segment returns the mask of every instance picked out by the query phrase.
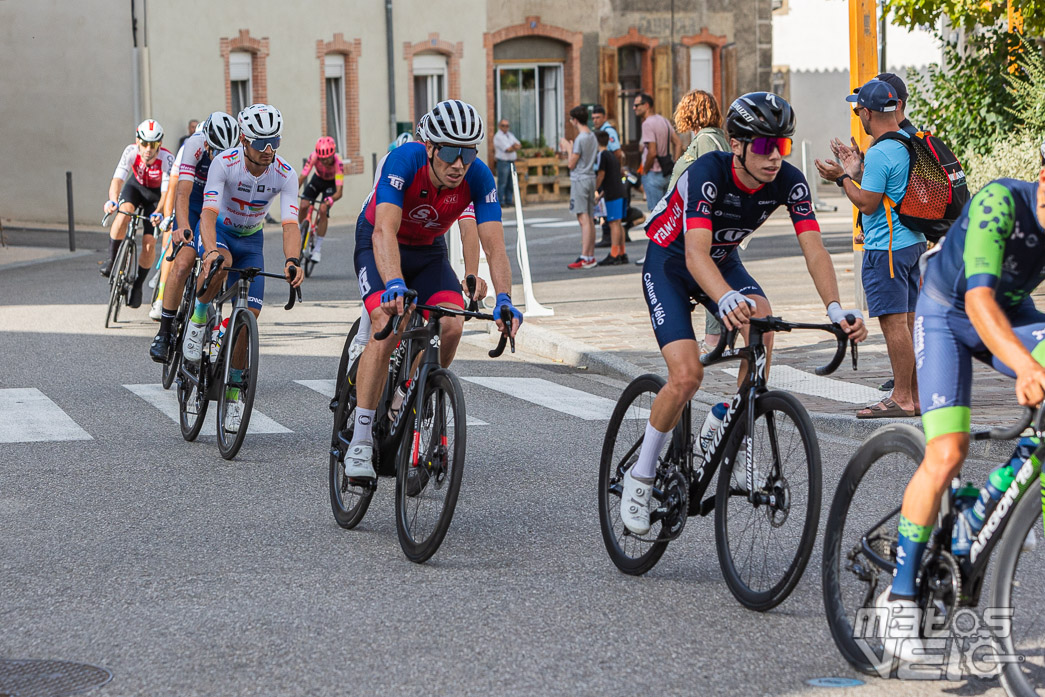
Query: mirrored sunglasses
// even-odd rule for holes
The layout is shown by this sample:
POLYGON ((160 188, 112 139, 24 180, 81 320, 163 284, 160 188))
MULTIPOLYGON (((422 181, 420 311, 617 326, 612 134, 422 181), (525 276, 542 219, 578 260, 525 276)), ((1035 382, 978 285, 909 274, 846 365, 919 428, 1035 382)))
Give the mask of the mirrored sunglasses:
POLYGON ((263 152, 270 146, 274 151, 278 149, 281 143, 281 136, 273 136, 275 137, 264 138, 260 138, 248 141, 253 149, 263 152))
POLYGON ((475 148, 448 146, 440 146, 437 150, 438 157, 447 164, 454 164, 459 157, 462 161, 462 165, 469 166, 478 156, 478 150, 475 148))
POLYGON ((784 137, 757 137, 750 140, 751 152, 758 155, 771 155, 774 149, 778 150, 782 157, 788 156, 792 150, 792 139, 784 137))

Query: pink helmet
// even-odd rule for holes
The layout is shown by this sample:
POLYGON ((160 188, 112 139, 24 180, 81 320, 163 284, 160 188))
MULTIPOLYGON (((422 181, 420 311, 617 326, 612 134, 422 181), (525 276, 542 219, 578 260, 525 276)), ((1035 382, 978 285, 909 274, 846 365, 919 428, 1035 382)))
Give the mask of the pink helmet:
POLYGON ((318 157, 325 158, 333 156, 336 152, 336 143, 332 137, 320 137, 316 142, 315 151, 318 157))

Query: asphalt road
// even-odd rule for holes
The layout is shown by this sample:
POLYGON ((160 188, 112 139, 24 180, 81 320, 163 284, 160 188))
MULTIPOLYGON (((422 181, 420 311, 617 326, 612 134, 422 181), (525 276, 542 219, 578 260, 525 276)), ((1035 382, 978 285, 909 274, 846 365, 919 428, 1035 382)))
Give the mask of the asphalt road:
MULTIPOLYGON (((835 651, 823 614, 819 575, 821 534, 801 584, 782 606, 764 615, 741 609, 723 582, 715 552, 712 519, 693 519, 655 568, 641 579, 619 574, 602 546, 596 500, 598 456, 606 423, 596 410, 615 401, 624 383, 526 356, 486 359, 487 338, 477 332, 466 340, 453 367, 459 376, 539 379, 560 401, 540 406, 510 393, 464 380, 468 414, 487 423, 470 427, 463 491, 446 541, 433 559, 421 567, 405 560, 396 541, 391 482, 383 480, 366 520, 353 532, 338 528, 328 508, 326 451, 331 420, 325 396, 294 381, 332 378, 343 335, 358 306, 346 237, 336 229, 299 308, 283 312, 283 289, 271 282, 261 324, 261 373, 256 408, 289 432, 250 435, 235 462, 220 460, 212 434, 187 444, 172 419, 124 386, 156 385, 161 372, 146 356, 154 326, 142 307, 116 329, 103 330, 106 288, 96 270, 100 255, 0 271, 0 395, 13 388, 36 388, 90 439, 0 444, 0 659, 50 659, 102 666, 114 675, 98 696, 151 695, 759 695, 1002 694, 995 681, 901 683, 857 676, 835 651), (866 684, 845 690, 812 687, 805 681, 825 676, 859 678, 866 684), (606 400, 582 408, 560 396, 577 393, 606 400)), ((576 247, 575 229, 532 227, 531 263, 541 280, 572 274, 563 266, 576 247)), ((825 497, 821 528, 837 478, 857 443, 821 433, 825 497)), ((276 237, 269 238, 267 261, 277 267, 282 259, 276 237)), ((102 236, 83 236, 80 247, 103 249, 102 236)), ((795 244, 793 235, 777 235, 772 244, 795 244)), ((11 677, 0 662, 0 693, 11 677)), ((987 470, 982 466, 967 473, 979 482, 987 470)), ((749 253, 762 254, 758 238, 749 253)))

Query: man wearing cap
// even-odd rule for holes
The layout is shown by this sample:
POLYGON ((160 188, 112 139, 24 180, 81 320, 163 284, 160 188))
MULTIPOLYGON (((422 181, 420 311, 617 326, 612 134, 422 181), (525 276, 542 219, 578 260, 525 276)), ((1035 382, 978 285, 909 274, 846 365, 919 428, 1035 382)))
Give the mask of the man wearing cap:
POLYGON ((853 204, 863 215, 864 243, 865 254, 861 273, 870 315, 879 319, 893 370, 894 387, 891 395, 857 413, 858 418, 907 417, 919 415, 912 339, 915 304, 919 288, 919 258, 927 247, 923 234, 909 230, 896 215, 886 216, 886 199, 894 204, 901 200, 906 191, 909 172, 909 154, 903 142, 880 138, 886 133, 898 131, 906 137, 910 136, 899 129, 895 114, 898 101, 897 90, 886 81, 872 79, 847 98, 866 132, 875 139, 861 163, 859 156, 849 149, 839 151, 842 166, 832 161, 816 160, 815 164, 822 177, 839 185, 853 204), (853 178, 861 175, 861 187, 854 183, 853 178))

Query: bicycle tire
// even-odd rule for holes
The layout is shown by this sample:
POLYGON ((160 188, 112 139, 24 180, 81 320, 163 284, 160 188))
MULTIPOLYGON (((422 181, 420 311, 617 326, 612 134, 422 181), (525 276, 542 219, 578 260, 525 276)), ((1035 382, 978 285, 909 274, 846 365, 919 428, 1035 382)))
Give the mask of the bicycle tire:
POLYGON ((1042 499, 1040 478, 1035 478, 1013 511, 996 550, 996 565, 991 591, 991 609, 1010 608, 1014 611, 1007 631, 995 632, 996 652, 1000 657, 1017 657, 1003 662, 1000 677, 1002 686, 1010 697, 1028 697, 1045 694, 1045 653, 1041 640, 1041 570, 1045 557, 1041 550, 1024 550, 1024 541, 1030 531, 1041 533, 1042 499), (1024 567, 1024 582, 1014 580, 1022 562, 1024 567), (1016 645, 1017 635, 1020 643, 1027 637, 1031 645, 1025 649, 1016 645), (1023 597, 1028 594, 1038 594, 1033 600, 1023 597), (1020 601, 1013 602, 1014 594, 1020 597, 1020 601))
POLYGON ((337 404, 334 415, 334 422, 330 448, 328 486, 332 512, 337 524, 344 529, 352 529, 363 519, 371 503, 374 489, 369 487, 354 487, 349 484, 344 475, 344 456, 351 441, 354 428, 355 396, 355 385, 350 381, 342 381, 336 396, 337 404))
POLYGON ((395 505, 397 534, 403 552, 410 561, 420 563, 427 561, 439 548, 450 526, 459 496, 466 453, 466 420, 464 394, 459 381, 453 373, 444 369, 430 371, 425 379, 424 394, 416 396, 405 405, 407 422, 397 451, 395 505), (427 473, 427 478, 413 495, 408 495, 412 456, 416 446, 420 462, 415 477, 427 473), (422 522, 421 515, 444 488, 443 503, 435 516, 425 515, 422 522), (427 437, 422 433, 415 433, 416 415, 419 409, 422 415, 422 429, 427 422, 431 424, 431 432, 427 437))
POLYGON ((109 281, 110 297, 105 322, 105 328, 110 328, 110 321, 115 324, 118 311, 118 305, 122 293, 123 285, 121 275, 121 271, 124 265, 124 258, 127 253, 128 239, 125 235, 118 248, 110 273, 109 281))
POLYGON ((195 298, 194 293, 196 276, 194 272, 189 274, 183 290, 183 295, 171 326, 171 334, 174 343, 168 354, 168 360, 164 362, 162 372, 162 383, 165 389, 169 389, 178 375, 183 356, 183 347, 185 324, 193 308, 195 298))
MULTIPOLYGON (((619 514, 620 492, 615 490, 624 474, 637 460, 640 444, 653 400, 665 383, 662 377, 648 373, 635 379, 623 390, 611 416, 604 439, 600 462, 598 498, 601 530, 604 543, 610 558, 620 571, 632 575, 641 575, 652 569, 666 550, 669 540, 663 539, 669 532, 656 521, 645 539, 641 540, 625 530, 619 514), (625 431, 623 449, 616 446, 623 427, 625 431), (620 462, 615 462, 614 452, 628 456, 620 462), (630 553, 628 548, 633 541, 636 554, 630 553), (624 422, 631 422, 626 428, 624 422)), ((659 481, 654 485, 659 488, 659 481)))
POLYGON ((259 367, 259 336, 256 319, 250 309, 240 309, 235 311, 230 321, 221 351, 222 359, 221 373, 224 386, 219 390, 217 409, 217 438, 219 451, 223 459, 230 460, 234 458, 241 448, 247 433, 255 397, 259 367), (229 405, 228 392, 233 388, 238 389, 242 405, 242 416, 239 428, 229 437, 230 432, 224 426, 229 405), (232 359, 237 340, 247 341, 246 354, 247 363, 244 369, 242 381, 234 385, 231 381, 232 359))
POLYGON ((182 366, 187 370, 195 371, 196 375, 203 384, 200 390, 200 383, 183 377, 178 382, 179 423, 182 435, 185 440, 191 442, 197 438, 204 423, 209 404, 207 396, 208 388, 206 383, 209 370, 207 359, 203 357, 200 362, 194 365, 188 365, 182 366))
POLYGON ((887 506, 896 506, 895 514, 879 527, 891 526, 891 534, 895 534, 901 498, 891 499, 890 492, 883 494, 880 482, 872 482, 862 490, 869 491, 870 511, 854 510, 853 504, 855 495, 869 470, 878 463, 889 460, 878 469, 889 472, 888 478, 904 488, 924 456, 925 446, 924 433, 909 424, 890 424, 879 429, 866 439, 851 457, 840 479, 830 506, 824 540, 822 568, 822 582, 825 611, 832 637, 841 654, 855 669, 870 675, 884 675, 891 669, 892 657, 886 659, 878 648, 857 641, 853 620, 885 588, 879 583, 884 579, 891 584, 891 574, 866 562, 868 571, 874 574, 873 581, 861 581, 854 570, 861 538, 868 532, 867 521, 873 526, 888 513, 887 506), (857 584, 845 582, 856 579, 857 584))
POLYGON ((335 379, 334 396, 331 401, 330 406, 332 410, 336 410, 338 400, 338 396, 344 383, 350 372, 350 367, 354 370, 355 366, 349 366, 350 352, 350 348, 358 333, 361 321, 358 317, 351 326, 343 346, 335 379))
POLYGON ((765 613, 787 599, 801 578, 813 551, 820 516, 822 480, 820 452, 815 429, 806 410, 794 396, 786 392, 770 391, 758 396, 754 402, 756 435, 760 421, 765 424, 765 437, 754 435, 753 451, 759 478, 766 482, 759 489, 772 494, 774 501, 784 501, 779 507, 772 503, 753 506, 747 499, 746 468, 739 468, 738 452, 746 434, 747 414, 739 413, 734 417, 739 419, 727 445, 719 471, 715 505, 716 546, 723 577, 734 596, 744 607, 765 613), (765 523, 763 536, 755 532, 750 543, 753 556, 757 554, 758 538, 764 536, 761 552, 762 582, 756 585, 754 576, 744 574, 748 562, 737 563, 736 554, 748 546, 748 535, 753 523, 765 523), (793 554, 785 550, 788 538, 794 539, 793 529, 790 535, 781 530, 793 516, 802 491, 806 491, 806 503, 802 526, 793 554), (767 465, 771 462, 784 469, 781 458, 786 457, 782 444, 787 439, 787 452, 804 456, 805 464, 781 472, 772 485, 765 477, 767 465), (779 558, 786 566, 783 574, 766 573, 767 562, 772 557, 779 558), (747 519, 749 524, 741 529, 731 523, 730 512, 739 510, 739 519, 747 519), (786 416, 794 428, 787 428, 780 416, 786 416), (801 448, 794 447, 796 434, 801 448), (762 450, 768 444, 769 452, 762 450))
POLYGON ((127 303, 128 298, 127 291, 132 284, 137 270, 137 258, 135 242, 130 237, 130 233, 125 239, 126 247, 127 251, 123 258, 119 280, 119 288, 113 313, 113 323, 118 322, 119 313, 122 306, 127 303))
POLYGON ((307 217, 301 224, 302 245, 301 260, 306 278, 310 278, 316 263, 311 260, 311 257, 314 245, 313 237, 310 233, 311 229, 311 225, 310 221, 307 217))

